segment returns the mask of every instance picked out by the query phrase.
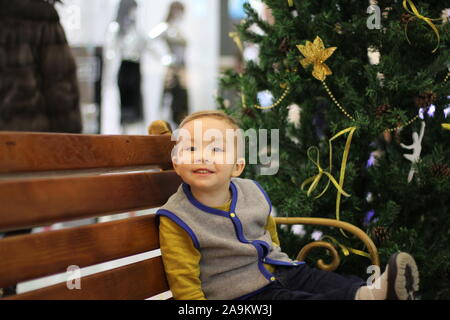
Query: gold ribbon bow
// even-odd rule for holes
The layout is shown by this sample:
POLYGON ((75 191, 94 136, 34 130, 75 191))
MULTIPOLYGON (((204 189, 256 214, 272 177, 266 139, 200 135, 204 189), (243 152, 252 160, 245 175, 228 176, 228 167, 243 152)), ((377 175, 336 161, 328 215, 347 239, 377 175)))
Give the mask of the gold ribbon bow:
MULTIPOLYGON (((329 140, 329 147, 330 151, 329 156, 329 171, 331 172, 324 171, 320 165, 319 159, 320 159, 318 147, 310 147, 307 153, 310 160, 315 164, 319 171, 319 173, 314 176, 307 179, 301 185, 302 190, 309 182, 311 184, 306 195, 310 196, 311 194, 317 186, 322 176, 325 175, 330 179, 321 193, 314 198, 319 198, 325 193, 329 186, 330 182, 337 188, 336 207, 336 219, 340 221, 340 204, 342 195, 350 198, 350 194, 346 193, 343 188, 347 161, 350 149, 350 147, 353 135, 357 128, 358 127, 350 127, 339 132, 330 139, 329 140), (332 141, 345 134, 348 133, 341 164, 339 182, 331 175, 332 161, 332 141), (316 160, 314 160, 311 154, 312 150, 316 150, 316 160)), ((364 251, 345 246, 331 236, 325 236, 321 239, 330 239, 335 246, 339 247, 345 256, 347 256, 351 253, 371 259, 370 254, 364 251)), ((345 237, 349 238, 341 228, 340 231, 345 237)))
MULTIPOLYGON (((441 20, 441 18, 432 19, 424 16, 420 14, 418 10, 414 4, 412 0, 403 0, 403 6, 404 8, 407 12, 424 21, 430 26, 436 35, 437 39, 437 44, 433 51, 432 50, 433 54, 438 48, 440 43, 440 36, 439 32, 437 28, 432 21, 435 20, 441 20), (410 10, 408 7, 409 4, 410 10)), ((405 26, 405 34, 408 42, 411 43, 407 35, 406 29, 407 27, 407 23, 405 26)))
POLYGON ((330 236, 326 235, 321 238, 321 240, 328 239, 336 246, 340 248, 344 255, 347 256, 351 253, 361 256, 366 257, 370 259, 371 258, 370 254, 364 251, 348 247, 342 244, 334 238, 330 236))
MULTIPOLYGON (((320 194, 319 194, 313 198, 317 198, 316 199, 321 197, 325 193, 329 186, 331 181, 338 191, 345 195, 347 197, 351 196, 344 191, 333 176, 328 172, 323 170, 320 164, 320 153, 318 147, 313 146, 307 149, 307 153, 308 157, 316 166, 319 172, 315 175, 307 179, 303 182, 301 186, 302 190, 303 190, 306 184, 311 184, 307 192, 307 196, 310 196, 313 191, 315 190, 321 179, 323 175, 326 175, 329 179, 325 187, 320 194), (314 160, 312 154, 311 156, 312 151, 316 151, 316 160, 314 160)), ((331 167, 331 162, 330 165, 331 167)))
MULTIPOLYGON (((329 186, 330 182, 335 186, 337 190, 336 205, 336 219, 340 221, 340 208, 341 196, 343 195, 350 198, 350 194, 346 193, 343 189, 346 167, 348 157, 351 143, 353 135, 357 127, 349 127, 339 132, 330 139, 329 140, 329 172, 323 170, 320 165, 319 158, 319 152, 317 147, 310 147, 307 153, 310 160, 315 164, 319 171, 319 173, 314 176, 307 179, 301 185, 302 191, 307 184, 311 183, 307 193, 308 197, 315 190, 322 176, 325 174, 329 179, 323 191, 317 196, 314 198, 319 198, 325 193, 329 186), (331 175, 332 163, 332 141, 345 134, 348 133, 348 134, 341 163, 339 182, 331 175), (316 150, 317 154, 316 161, 313 160, 310 154, 312 150, 316 150)), ((347 236, 341 228, 341 232, 346 238, 347 236)))
POLYGON ((450 123, 442 123, 441 125, 444 130, 450 130, 450 123))

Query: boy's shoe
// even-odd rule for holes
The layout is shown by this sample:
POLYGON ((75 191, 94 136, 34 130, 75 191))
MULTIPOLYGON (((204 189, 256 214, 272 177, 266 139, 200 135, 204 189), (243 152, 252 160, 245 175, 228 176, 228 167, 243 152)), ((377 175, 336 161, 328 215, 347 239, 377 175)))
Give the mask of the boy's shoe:
POLYGON ((398 252, 391 256, 388 264, 387 291, 387 300, 414 300, 414 293, 418 291, 419 287, 419 272, 415 261, 413 257, 407 253, 403 252, 398 252))

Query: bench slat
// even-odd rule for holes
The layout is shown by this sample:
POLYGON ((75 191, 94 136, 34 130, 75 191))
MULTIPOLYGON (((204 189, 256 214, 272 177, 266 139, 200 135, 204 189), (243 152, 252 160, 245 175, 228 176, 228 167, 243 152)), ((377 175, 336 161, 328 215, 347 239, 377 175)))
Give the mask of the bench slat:
POLYGON ((147 165, 158 165, 165 169, 171 167, 171 150, 175 142, 171 140, 171 135, 132 136, 128 135, 97 135, 75 134, 47 133, 19 132, 1 132, 0 137, 0 173, 42 171, 115 167, 147 165))
POLYGON ((72 177, 7 181, 0 181, 0 231, 14 230, 31 227, 47 225, 53 223, 85 218, 96 217, 104 215, 156 207, 163 205, 171 195, 175 193, 181 182, 180 177, 173 171, 163 171, 159 172, 148 172, 117 174, 83 177, 72 177))
POLYGON ((4 299, 25 300, 29 299, 52 300, 74 300, 78 299, 95 300, 104 300, 137 299, 142 300, 169 290, 164 271, 161 257, 156 257, 151 259, 145 260, 118 268, 102 272, 81 278, 81 288, 69 290, 65 282, 44 288, 8 297, 4 299))
POLYGON ((59 230, 6 238, 0 240, 0 288, 15 284, 20 282, 54 274, 65 272, 70 265, 76 265, 80 268, 153 250, 159 248, 158 230, 155 219, 155 215, 146 215, 126 219, 59 230))

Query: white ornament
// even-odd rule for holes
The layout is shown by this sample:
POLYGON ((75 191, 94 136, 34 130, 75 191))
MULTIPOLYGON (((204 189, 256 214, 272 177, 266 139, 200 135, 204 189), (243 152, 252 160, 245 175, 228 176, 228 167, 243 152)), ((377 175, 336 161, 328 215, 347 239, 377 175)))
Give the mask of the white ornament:
POLYGON ((302 109, 296 104, 290 104, 292 105, 288 106, 289 111, 288 112, 287 121, 293 124, 296 129, 298 129, 300 126, 301 113, 302 109))
POLYGON ((399 144, 404 148, 409 150, 413 150, 413 154, 404 154, 403 156, 408 160, 412 162, 411 168, 408 175, 408 184, 412 180, 414 173, 418 170, 416 169, 416 165, 420 160, 420 156, 422 148, 422 142, 424 134, 425 128, 425 122, 421 120, 421 125, 420 134, 416 133, 418 132, 413 132, 412 137, 414 142, 410 145, 406 145, 402 143, 399 144))
MULTIPOLYGON (((287 122, 293 124, 295 129, 301 128, 300 127, 301 115, 302 109, 296 104, 292 104, 287 108, 289 109, 287 117, 287 122)), ((288 133, 287 132, 287 137, 293 142, 298 145, 300 142, 297 137, 293 136, 288 133)))

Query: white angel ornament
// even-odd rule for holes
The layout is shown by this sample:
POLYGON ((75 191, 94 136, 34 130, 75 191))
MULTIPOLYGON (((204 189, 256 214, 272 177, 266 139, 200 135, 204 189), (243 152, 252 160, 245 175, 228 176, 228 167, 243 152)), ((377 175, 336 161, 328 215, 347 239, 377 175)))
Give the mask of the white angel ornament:
POLYGON ((412 162, 410 172, 409 170, 408 179, 408 183, 411 182, 415 172, 417 172, 416 164, 420 161, 420 156, 422 148, 422 142, 424 134, 425 128, 425 122, 421 120, 421 127, 419 135, 417 132, 413 132, 412 136, 413 142, 411 145, 406 145, 402 143, 399 144, 404 148, 409 150, 413 150, 413 153, 409 154, 404 154, 403 156, 408 160, 412 162))

